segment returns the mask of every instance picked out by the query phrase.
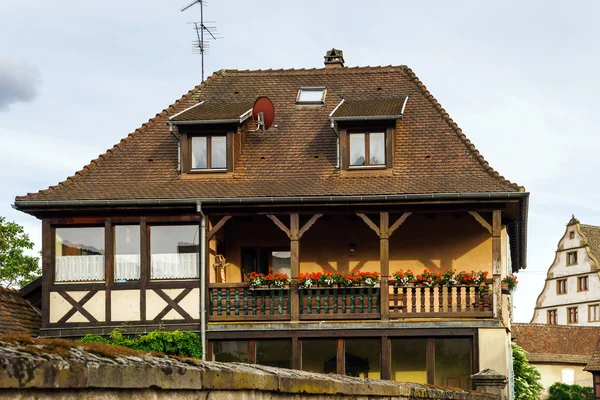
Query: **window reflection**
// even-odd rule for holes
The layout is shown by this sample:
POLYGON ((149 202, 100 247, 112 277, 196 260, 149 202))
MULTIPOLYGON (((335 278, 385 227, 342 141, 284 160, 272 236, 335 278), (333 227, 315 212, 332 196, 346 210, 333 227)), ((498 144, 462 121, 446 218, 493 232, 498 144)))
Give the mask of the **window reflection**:
POLYGON ((383 132, 376 133, 369 133, 370 141, 369 151, 370 155, 370 165, 381 165, 385 164, 385 136, 383 132))
POLYGON ((291 340, 256 340, 256 362, 257 364, 283 368, 291 368, 291 362, 292 344, 291 340))
POLYGON ((211 164, 210 168, 227 168, 226 147, 226 136, 212 136, 211 139, 211 164))
POLYGON ((322 373, 335 374, 337 370, 336 353, 337 343, 337 339, 311 339, 307 340, 302 340, 302 370, 311 372, 322 373))
POLYGON ((152 226, 150 231, 151 265, 151 279, 175 279, 198 278, 199 227, 192 225, 181 225, 179 226, 152 226))
POLYGON ((207 159, 207 137, 199 136, 201 137, 192 137, 192 163, 191 168, 196 169, 208 168, 207 159))
POLYGON ((434 384, 440 386, 470 389, 471 361, 471 350, 470 339, 462 338, 435 338, 435 379, 434 384))
POLYGON ((365 145, 365 134, 349 134, 350 140, 350 165, 355 166, 362 166, 366 164, 365 145))
POLYGON ((115 269, 115 274, 114 278, 116 282, 131 281, 140 279, 140 229, 139 225, 119 225, 114 227, 115 259, 114 257, 115 269))
POLYGON ((345 342, 345 375, 366 378, 381 379, 380 371, 381 339, 347 339, 345 342))
POLYGON ((391 380, 427 384, 427 378, 426 347, 427 340, 420 338, 413 339, 409 338, 406 339, 391 339, 391 380))
POLYGON ((104 228, 100 227, 93 227, 81 228, 56 228, 55 261, 55 281, 59 282, 64 281, 103 281, 105 277, 104 271, 104 257, 105 251, 104 242, 105 238, 104 233, 104 228))
POLYGON ((248 341, 214 341, 213 344, 213 360, 221 362, 237 362, 248 363, 249 360, 248 355, 248 341))

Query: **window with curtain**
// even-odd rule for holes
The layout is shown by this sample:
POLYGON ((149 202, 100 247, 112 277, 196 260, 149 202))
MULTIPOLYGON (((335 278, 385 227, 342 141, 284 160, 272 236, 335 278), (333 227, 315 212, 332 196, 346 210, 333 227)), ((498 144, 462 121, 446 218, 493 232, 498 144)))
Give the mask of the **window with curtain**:
POLYGON ((105 278, 105 236, 103 227, 71 227, 67 228, 56 228, 55 233, 55 282, 82 281, 103 281, 105 278))
POLYGON ((198 257, 199 247, 199 227, 195 225, 173 225, 169 226, 150 226, 151 271, 150 275, 151 279, 190 279, 199 277, 198 257))
POLYGON ((115 282, 135 281, 140 279, 140 226, 138 225, 118 225, 114 227, 114 269, 114 278, 115 282))
POLYGON ((227 169, 227 143, 226 136, 222 136, 195 136, 191 138, 191 169, 227 169))

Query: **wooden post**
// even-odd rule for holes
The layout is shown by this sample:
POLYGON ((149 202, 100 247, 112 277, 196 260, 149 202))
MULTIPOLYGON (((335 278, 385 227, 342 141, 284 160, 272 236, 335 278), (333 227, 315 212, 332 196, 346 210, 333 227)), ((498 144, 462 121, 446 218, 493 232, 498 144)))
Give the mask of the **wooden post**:
POLYGON ((105 297, 105 322, 111 322, 111 303, 110 299, 111 297, 111 287, 114 282, 114 229, 111 222, 108 218, 105 222, 105 289, 104 293, 105 297))
POLYGON ((381 315, 381 320, 385 321, 389 320, 389 289, 388 285, 389 273, 389 212, 380 212, 380 224, 379 228, 380 236, 380 267, 381 281, 380 285, 381 305, 380 309, 381 315))
POLYGON ((295 337, 292 337, 292 345, 291 364, 291 368, 294 369, 300 370, 302 369, 300 356, 301 354, 301 344, 297 336, 293 336, 295 337))
POLYGON ((140 321, 146 321, 146 287, 151 275, 150 247, 149 234, 149 228, 147 225, 145 217, 141 217, 140 222, 140 264, 141 268, 140 273, 140 321))
POLYGON ((291 261, 290 259, 291 267, 291 305, 290 314, 292 322, 297 322, 299 319, 299 299, 298 284, 297 280, 299 275, 300 267, 299 254, 300 250, 299 233, 299 214, 295 213, 290 215, 290 245, 291 261))
POLYGON ((42 328, 47 328, 49 324, 50 306, 50 294, 49 290, 50 284, 54 282, 54 274, 53 270, 55 267, 54 256, 54 241, 53 228, 48 220, 44 219, 42 222, 42 312, 42 328))
POLYGON ((493 316, 498 319, 502 319, 502 306, 501 283, 501 273, 502 275, 501 266, 501 210, 493 210, 492 233, 492 262, 493 284, 493 316))
POLYGON ((390 340, 388 336, 382 336, 381 353, 381 379, 387 380, 391 380, 391 344, 390 340))
POLYGON ((336 366, 337 374, 341 375, 345 375, 345 343, 344 339, 338 339, 337 341, 336 356, 336 366))

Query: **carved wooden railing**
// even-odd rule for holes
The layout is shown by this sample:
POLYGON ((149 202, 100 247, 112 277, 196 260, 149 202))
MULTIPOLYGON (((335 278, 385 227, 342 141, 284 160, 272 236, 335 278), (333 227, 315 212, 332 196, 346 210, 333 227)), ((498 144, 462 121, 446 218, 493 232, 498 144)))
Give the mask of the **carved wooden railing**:
POLYGON ((399 285, 397 281, 389 280, 390 289, 389 310, 391 319, 400 318, 416 318, 420 317, 427 318, 492 318, 492 290, 491 279, 481 286, 459 285, 449 285, 428 287, 424 286, 399 285))
POLYGON ((275 320, 290 320, 290 290, 288 287, 282 288, 251 288, 249 283, 211 283, 209 286, 209 306, 208 315, 209 321, 233 321, 256 320, 264 321, 275 320))
POLYGON ((299 288, 300 320, 306 320, 347 319, 376 319, 380 318, 380 287, 316 287, 307 289, 299 288))

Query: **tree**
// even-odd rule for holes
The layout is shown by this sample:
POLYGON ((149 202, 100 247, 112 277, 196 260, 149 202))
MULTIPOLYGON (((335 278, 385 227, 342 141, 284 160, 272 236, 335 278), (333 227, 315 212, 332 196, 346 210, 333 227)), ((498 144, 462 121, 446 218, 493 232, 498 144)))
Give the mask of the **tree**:
POLYGON ((41 272, 38 262, 40 258, 24 254, 26 250, 32 250, 34 245, 25 232, 23 227, 13 222, 7 222, 4 217, 0 217, 0 283, 9 286, 17 286, 22 287, 39 276, 41 272))
POLYGON ((594 400, 593 388, 588 386, 583 387, 578 385, 569 385, 558 382, 555 382, 549 389, 549 395, 548 400, 594 400))
POLYGON ((527 352, 517 345, 512 343, 513 363, 515 398, 516 400, 538 400, 543 389, 543 387, 540 382, 541 376, 540 372, 533 366, 529 362, 527 358, 527 352))

